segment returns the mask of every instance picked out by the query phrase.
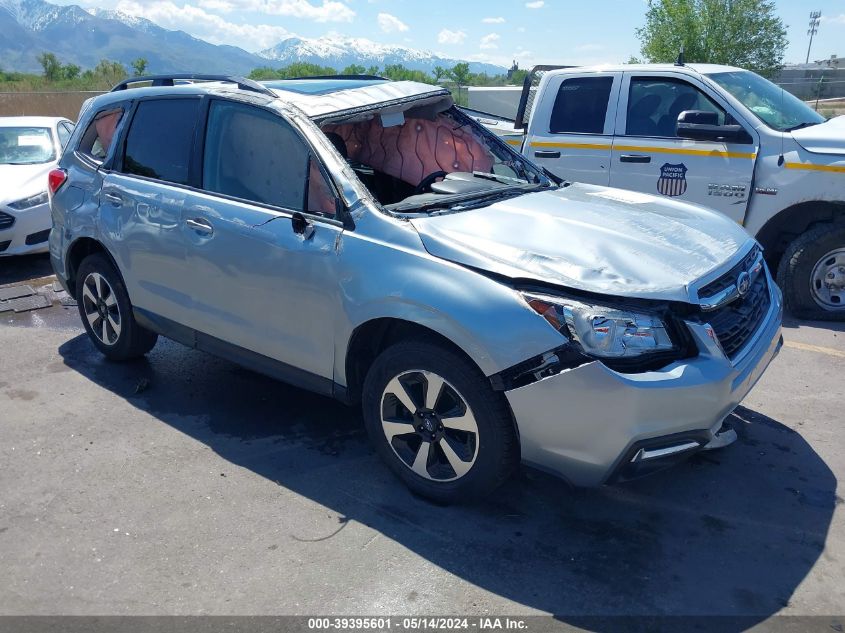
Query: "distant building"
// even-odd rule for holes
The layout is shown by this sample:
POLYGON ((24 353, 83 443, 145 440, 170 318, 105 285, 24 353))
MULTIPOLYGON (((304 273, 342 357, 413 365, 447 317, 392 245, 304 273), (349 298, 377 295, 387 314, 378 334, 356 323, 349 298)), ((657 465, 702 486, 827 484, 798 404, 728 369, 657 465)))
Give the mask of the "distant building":
POLYGON ((773 79, 773 81, 801 99, 808 100, 845 97, 845 65, 842 58, 832 54, 829 58, 808 63, 786 65, 773 79))

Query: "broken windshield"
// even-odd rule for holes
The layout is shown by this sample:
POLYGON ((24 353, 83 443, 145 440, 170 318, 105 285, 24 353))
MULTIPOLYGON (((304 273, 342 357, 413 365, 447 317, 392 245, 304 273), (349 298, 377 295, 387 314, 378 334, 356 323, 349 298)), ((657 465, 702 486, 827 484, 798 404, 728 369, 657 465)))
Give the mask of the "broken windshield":
POLYGON ((393 210, 429 209, 442 207, 451 200, 461 201, 496 193, 502 189, 512 188, 527 189, 553 185, 544 173, 474 121, 453 107, 444 110, 428 105, 400 112, 376 112, 349 122, 340 121, 324 124, 321 129, 339 152, 350 164, 361 181, 381 204, 393 210))

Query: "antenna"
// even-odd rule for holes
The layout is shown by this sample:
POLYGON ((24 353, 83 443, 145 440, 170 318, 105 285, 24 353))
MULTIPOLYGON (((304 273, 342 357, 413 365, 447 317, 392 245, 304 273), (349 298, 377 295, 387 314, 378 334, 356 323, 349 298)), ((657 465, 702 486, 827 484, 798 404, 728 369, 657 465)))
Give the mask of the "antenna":
POLYGON ((809 28, 807 33, 810 37, 808 48, 806 62, 804 63, 809 63, 810 52, 813 40, 813 36, 818 33, 818 28, 820 23, 821 11, 813 11, 810 13, 809 28))
POLYGON ((676 67, 677 66, 684 66, 685 61, 684 56, 684 46, 682 43, 681 45, 678 56, 675 62, 676 67))

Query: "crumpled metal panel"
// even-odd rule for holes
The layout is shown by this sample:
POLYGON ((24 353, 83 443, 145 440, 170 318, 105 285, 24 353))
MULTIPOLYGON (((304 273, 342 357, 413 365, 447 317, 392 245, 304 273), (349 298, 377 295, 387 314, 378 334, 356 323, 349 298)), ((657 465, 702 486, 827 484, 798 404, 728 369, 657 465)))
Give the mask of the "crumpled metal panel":
POLYGON ((845 116, 839 116, 820 124, 796 130, 791 133, 794 139, 807 151, 815 153, 845 155, 845 116))
POLYGON ((314 117, 331 113, 378 105, 396 100, 423 96, 429 94, 433 97, 441 95, 445 98, 451 99, 448 92, 438 86, 408 81, 386 82, 359 88, 338 91, 322 95, 306 94, 276 89, 273 90, 281 99, 298 107, 309 116, 314 117))
POLYGON ((590 185, 576 184, 554 191, 538 192, 498 202, 486 207, 447 215, 412 219, 428 252, 435 256, 516 279, 531 279, 595 293, 665 300, 690 301, 690 284, 731 259, 751 238, 742 228, 724 216, 697 206, 661 199, 644 194, 590 185))

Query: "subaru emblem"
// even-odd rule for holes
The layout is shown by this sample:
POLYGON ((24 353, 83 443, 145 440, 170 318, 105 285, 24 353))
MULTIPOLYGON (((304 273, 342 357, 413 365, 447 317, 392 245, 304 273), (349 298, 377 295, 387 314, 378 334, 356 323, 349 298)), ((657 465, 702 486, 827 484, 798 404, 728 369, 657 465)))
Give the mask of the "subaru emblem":
POLYGON ((751 282, 749 272, 744 271, 739 274, 737 278, 736 285, 737 291, 740 297, 744 297, 748 292, 750 288, 751 282))

